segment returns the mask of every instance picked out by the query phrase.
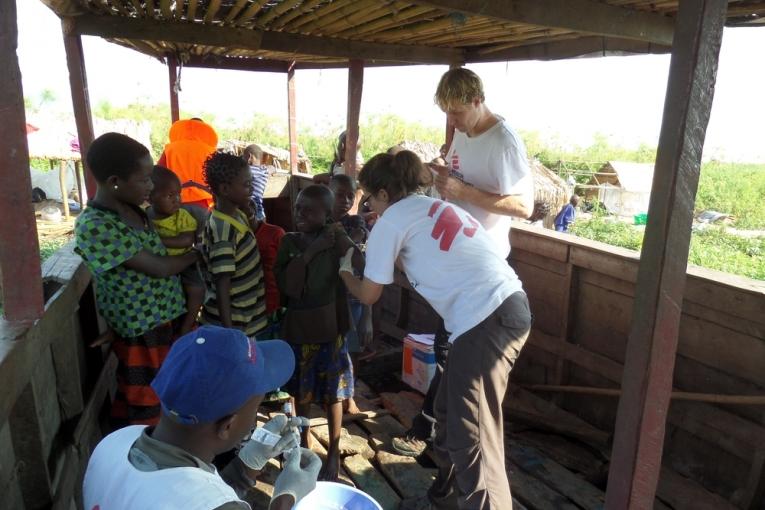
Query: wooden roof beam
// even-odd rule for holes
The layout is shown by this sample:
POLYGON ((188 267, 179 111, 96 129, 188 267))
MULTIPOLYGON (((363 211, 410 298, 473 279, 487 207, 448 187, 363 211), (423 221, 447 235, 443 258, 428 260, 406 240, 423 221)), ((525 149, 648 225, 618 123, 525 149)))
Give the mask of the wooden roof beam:
POLYGON ((463 61, 464 55, 463 50, 410 45, 370 43, 359 41, 230 27, 225 27, 175 21, 162 21, 111 16, 83 15, 64 19, 64 24, 68 33, 116 39, 141 40, 150 40, 228 48, 279 52, 328 57, 352 58, 398 62, 432 64, 447 64, 463 61))
POLYGON ((674 19, 660 14, 619 7, 592 0, 413 0, 414 3, 475 16, 486 16, 501 20, 563 29, 605 36, 643 41, 671 47, 674 29, 674 19))
MULTIPOLYGON (((212 55, 204 56, 192 55, 184 65, 186 67, 208 68, 215 69, 266 72, 287 73, 290 67, 296 70, 325 69, 348 69, 348 61, 319 63, 311 62, 296 62, 292 64, 286 61, 271 59, 246 58, 218 56, 212 55)), ((412 64, 405 63, 384 61, 365 61, 365 67, 403 66, 412 64)))
POLYGON ((544 61, 570 58, 587 55, 602 55, 627 53, 644 54, 648 53, 653 54, 667 53, 671 52, 671 47, 656 45, 650 43, 624 39, 591 36, 568 40, 524 45, 520 43, 515 47, 489 52, 490 48, 469 50, 466 54, 466 63, 510 61, 540 60, 544 61))

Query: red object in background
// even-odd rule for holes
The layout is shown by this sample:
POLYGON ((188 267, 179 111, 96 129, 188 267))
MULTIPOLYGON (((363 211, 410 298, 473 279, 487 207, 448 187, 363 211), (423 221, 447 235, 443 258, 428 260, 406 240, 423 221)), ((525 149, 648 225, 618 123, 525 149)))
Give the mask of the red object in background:
POLYGON ((30 134, 31 133, 39 130, 39 128, 28 123, 26 123, 26 134, 30 134))

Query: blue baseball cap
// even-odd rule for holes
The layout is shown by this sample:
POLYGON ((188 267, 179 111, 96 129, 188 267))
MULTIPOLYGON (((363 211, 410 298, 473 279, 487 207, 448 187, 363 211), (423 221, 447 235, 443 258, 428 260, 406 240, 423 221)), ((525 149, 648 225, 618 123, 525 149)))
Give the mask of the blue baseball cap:
POLYGON ((178 339, 173 345, 151 385, 158 396, 165 414, 183 424, 212 423, 236 411, 255 395, 262 395, 283 385, 291 378, 295 365, 293 350, 285 341, 277 340, 255 342, 238 330, 214 326, 203 326, 178 339))

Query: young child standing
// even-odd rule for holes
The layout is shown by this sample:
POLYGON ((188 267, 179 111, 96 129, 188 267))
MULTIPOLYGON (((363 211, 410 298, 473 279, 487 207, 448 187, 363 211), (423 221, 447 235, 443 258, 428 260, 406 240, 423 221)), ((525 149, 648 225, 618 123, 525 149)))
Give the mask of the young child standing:
POLYGON ((252 339, 267 326, 265 291, 263 270, 256 238, 250 226, 250 219, 244 211, 249 211, 249 204, 252 187, 252 177, 247 163, 241 158, 230 153, 216 152, 204 162, 204 176, 207 184, 213 192, 215 203, 203 232, 202 253, 205 264, 205 281, 208 293, 200 319, 201 323, 239 329, 252 339))
POLYGON ((119 133, 107 133, 93 141, 86 156, 88 165, 96 179, 98 187, 95 196, 77 219, 75 226, 75 250, 83 259, 94 278, 98 310, 114 333, 113 347, 118 359, 116 396, 111 412, 115 424, 156 424, 160 414, 160 403, 150 385, 169 349, 174 336, 172 322, 184 313, 183 291, 176 275, 197 261, 197 254, 193 252, 171 257, 140 206, 148 199, 152 189, 153 162, 147 148, 135 140, 119 133))
MULTIPOLYGON (((296 370, 286 388, 297 401, 297 415, 306 416, 311 402, 323 403, 327 412, 330 438, 327 460, 320 474, 321 480, 336 480, 339 468, 339 446, 343 401, 352 397, 354 384, 351 362, 343 336, 348 329, 349 320, 345 289, 338 275, 340 258, 355 245, 343 231, 330 224, 334 198, 329 188, 319 185, 311 185, 300 192, 295 203, 295 221, 298 232, 288 233, 282 240, 274 270, 282 299, 287 308, 282 327, 283 338, 292 345, 296 358, 296 370)), ((356 250, 354 257, 355 265, 361 266, 362 255, 356 250)), ((309 433, 306 429, 302 440, 307 441, 309 433)))
MULTIPOLYGON (((169 255, 178 255, 190 252, 200 236, 208 215, 207 211, 199 207, 181 205, 180 201, 181 183, 176 174, 163 166, 155 165, 152 174, 153 188, 149 198, 150 206, 146 211, 148 216, 167 249, 169 255)), ((179 336, 192 330, 205 297, 205 287, 197 264, 193 264, 183 271, 180 276, 186 299, 186 313, 179 330, 179 336)))
POLYGON ((252 191, 251 198, 254 209, 255 216, 257 220, 265 220, 265 213, 263 199, 268 180, 271 173, 268 166, 263 163, 263 151, 257 144, 251 144, 244 149, 242 156, 249 166, 252 177, 252 191))
MULTIPOLYGON (((344 174, 335 174, 330 179, 330 186, 335 198, 332 214, 332 220, 341 225, 346 233, 356 245, 366 243, 369 233, 363 216, 348 214, 356 201, 357 189, 354 179, 344 174)), ((352 295, 348 293, 347 300, 349 306, 350 318, 349 330, 345 335, 348 351, 354 364, 356 363, 358 354, 362 351, 362 344, 367 334, 371 335, 371 307, 365 306, 352 295)), ((355 414, 360 412, 352 396, 344 402, 344 411, 350 414, 355 414)))

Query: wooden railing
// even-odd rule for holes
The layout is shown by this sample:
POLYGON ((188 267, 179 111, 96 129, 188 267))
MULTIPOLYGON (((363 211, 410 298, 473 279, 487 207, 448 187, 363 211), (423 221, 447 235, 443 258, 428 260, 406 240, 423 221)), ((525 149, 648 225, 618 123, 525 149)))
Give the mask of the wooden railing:
MULTIPOLYGON (((626 342, 630 330, 639 253, 567 235, 521 225, 513 227, 511 262, 522 280, 535 318, 532 335, 512 375, 518 383, 618 388, 621 382, 626 342)), ((673 386, 680 391, 727 395, 765 395, 765 283, 719 272, 692 266, 688 268, 673 386)), ((669 411, 664 463, 682 475, 695 479, 741 508, 748 508, 762 500, 765 489, 765 405, 714 405, 710 403, 673 400, 669 411)), ((613 431, 617 398, 577 394, 550 393, 557 403, 603 430, 613 431)))
POLYGON ((47 298, 43 317, 29 326, 13 326, 0 321, 0 506, 4 509, 79 508, 79 489, 90 452, 101 436, 99 418, 108 394, 115 389, 116 358, 112 355, 106 356, 100 349, 87 349, 87 343, 98 335, 99 324, 89 273, 69 245, 55 254, 44 264, 43 275, 47 298))

